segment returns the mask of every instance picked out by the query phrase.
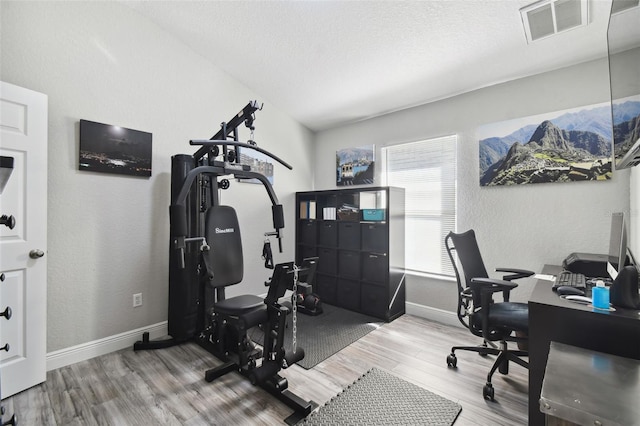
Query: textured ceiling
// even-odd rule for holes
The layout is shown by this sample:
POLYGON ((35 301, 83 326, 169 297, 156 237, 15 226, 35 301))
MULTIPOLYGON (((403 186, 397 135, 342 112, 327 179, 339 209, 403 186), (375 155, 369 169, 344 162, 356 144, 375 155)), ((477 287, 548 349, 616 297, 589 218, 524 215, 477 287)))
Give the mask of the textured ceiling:
POLYGON ((606 34, 611 0, 589 0, 589 25, 527 45, 519 10, 533 0, 441 0, 432 1, 125 1, 126 5, 136 10, 236 79, 310 129, 315 131, 433 101, 498 83, 606 56, 606 34))

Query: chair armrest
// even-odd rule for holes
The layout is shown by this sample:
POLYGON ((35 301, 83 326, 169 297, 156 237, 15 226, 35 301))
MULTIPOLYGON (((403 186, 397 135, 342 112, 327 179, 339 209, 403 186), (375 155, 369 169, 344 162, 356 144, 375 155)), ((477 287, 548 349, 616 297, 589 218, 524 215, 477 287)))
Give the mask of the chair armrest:
POLYGON ((490 293, 504 290, 509 291, 512 289, 517 287, 518 285, 506 280, 497 279, 489 278, 472 278, 470 283, 475 289, 488 290, 490 293))
POLYGON ((503 293, 503 301, 508 302, 510 298, 510 291, 518 286, 518 285, 509 281, 490 278, 473 278, 470 283, 473 288, 479 290, 481 295, 482 306, 485 307, 484 299, 491 299, 491 294, 502 291, 503 293))
POLYGON ((528 270, 509 268, 496 268, 496 272, 506 272, 512 275, 504 275, 503 280, 509 281, 522 278, 528 277, 534 275, 534 272, 528 270))
POLYGON ((481 305, 480 314, 482 329, 482 333, 485 340, 490 340, 489 321, 489 314, 493 301, 492 294, 498 292, 502 292, 504 301, 508 303, 509 299, 510 291, 518 286, 517 284, 504 280, 488 278, 472 278, 470 284, 472 287, 480 292, 480 303, 481 305))

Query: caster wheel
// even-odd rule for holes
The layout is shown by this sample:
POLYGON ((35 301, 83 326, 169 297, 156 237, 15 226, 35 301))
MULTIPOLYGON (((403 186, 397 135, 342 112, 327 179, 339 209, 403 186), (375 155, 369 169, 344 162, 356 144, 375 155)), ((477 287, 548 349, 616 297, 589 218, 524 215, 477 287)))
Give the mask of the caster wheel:
POLYGON ((448 355, 447 358, 447 366, 449 367, 456 368, 457 364, 457 359, 456 355, 452 353, 453 354, 448 355))
MULTIPOLYGON (((488 355, 488 353, 479 352, 478 354, 483 357, 487 357, 488 355)), ((483 342, 482 347, 487 348, 488 346, 486 342, 483 342)))
POLYGON ((491 401, 495 401, 494 398, 494 389, 491 383, 487 383, 483 388, 483 395, 484 399, 487 399, 491 401))

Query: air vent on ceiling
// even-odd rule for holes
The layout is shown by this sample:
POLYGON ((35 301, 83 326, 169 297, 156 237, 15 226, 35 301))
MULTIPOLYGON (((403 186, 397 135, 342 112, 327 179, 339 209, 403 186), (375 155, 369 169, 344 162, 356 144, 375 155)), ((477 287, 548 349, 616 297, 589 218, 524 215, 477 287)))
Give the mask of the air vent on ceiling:
POLYGON ((618 13, 635 7, 639 6, 640 2, 640 0, 613 0, 612 4, 611 13, 612 14, 618 13))
POLYGON ((539 40, 564 31, 587 25, 588 21, 588 11, 587 0, 543 0, 527 6, 520 10, 527 40, 529 43, 533 41, 539 40))

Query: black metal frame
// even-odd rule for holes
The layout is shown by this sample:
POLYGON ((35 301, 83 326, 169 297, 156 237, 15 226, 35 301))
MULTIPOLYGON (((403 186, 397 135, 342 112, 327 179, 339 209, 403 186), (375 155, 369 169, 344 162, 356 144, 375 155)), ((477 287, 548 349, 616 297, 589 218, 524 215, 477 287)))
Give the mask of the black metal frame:
MULTIPOLYGON (((215 303, 225 300, 225 290, 222 286, 214 288, 206 284, 201 275, 201 248, 205 243, 205 213, 209 207, 220 205, 218 191, 229 187, 227 176, 239 179, 256 179, 262 183, 271 201, 274 230, 265 234, 277 237, 282 252, 280 229, 284 227, 283 209, 269 181, 263 174, 252 171, 250 167, 240 163, 239 148, 247 148, 263 153, 291 170, 290 165, 274 155, 257 147, 254 142, 244 143, 238 141, 238 127, 243 124, 253 130, 254 112, 262 108, 256 101, 251 101, 227 123, 222 123, 220 130, 210 140, 191 140, 189 144, 201 147, 192 155, 181 154, 172 156, 171 188, 168 331, 170 338, 151 341, 148 333, 143 333, 143 340, 134 343, 134 350, 157 349, 169 347, 189 341, 195 342, 226 363, 205 373, 207 382, 231 371, 238 371, 294 409, 294 414, 285 421, 293 423, 307 416, 315 405, 311 402, 305 401, 287 390, 287 380, 277 374, 280 368, 288 366, 283 349, 282 356, 274 360, 264 359, 262 367, 256 368, 256 360, 263 354, 245 339, 245 319, 209 313, 210 309, 215 303)), ((268 303, 250 313, 260 320, 267 336, 277 335, 281 349, 284 341, 282 334, 288 309, 275 302, 268 303)), ((274 342, 265 340, 265 358, 268 351, 273 351, 274 342)), ((292 362, 305 355, 286 357, 292 362)))

